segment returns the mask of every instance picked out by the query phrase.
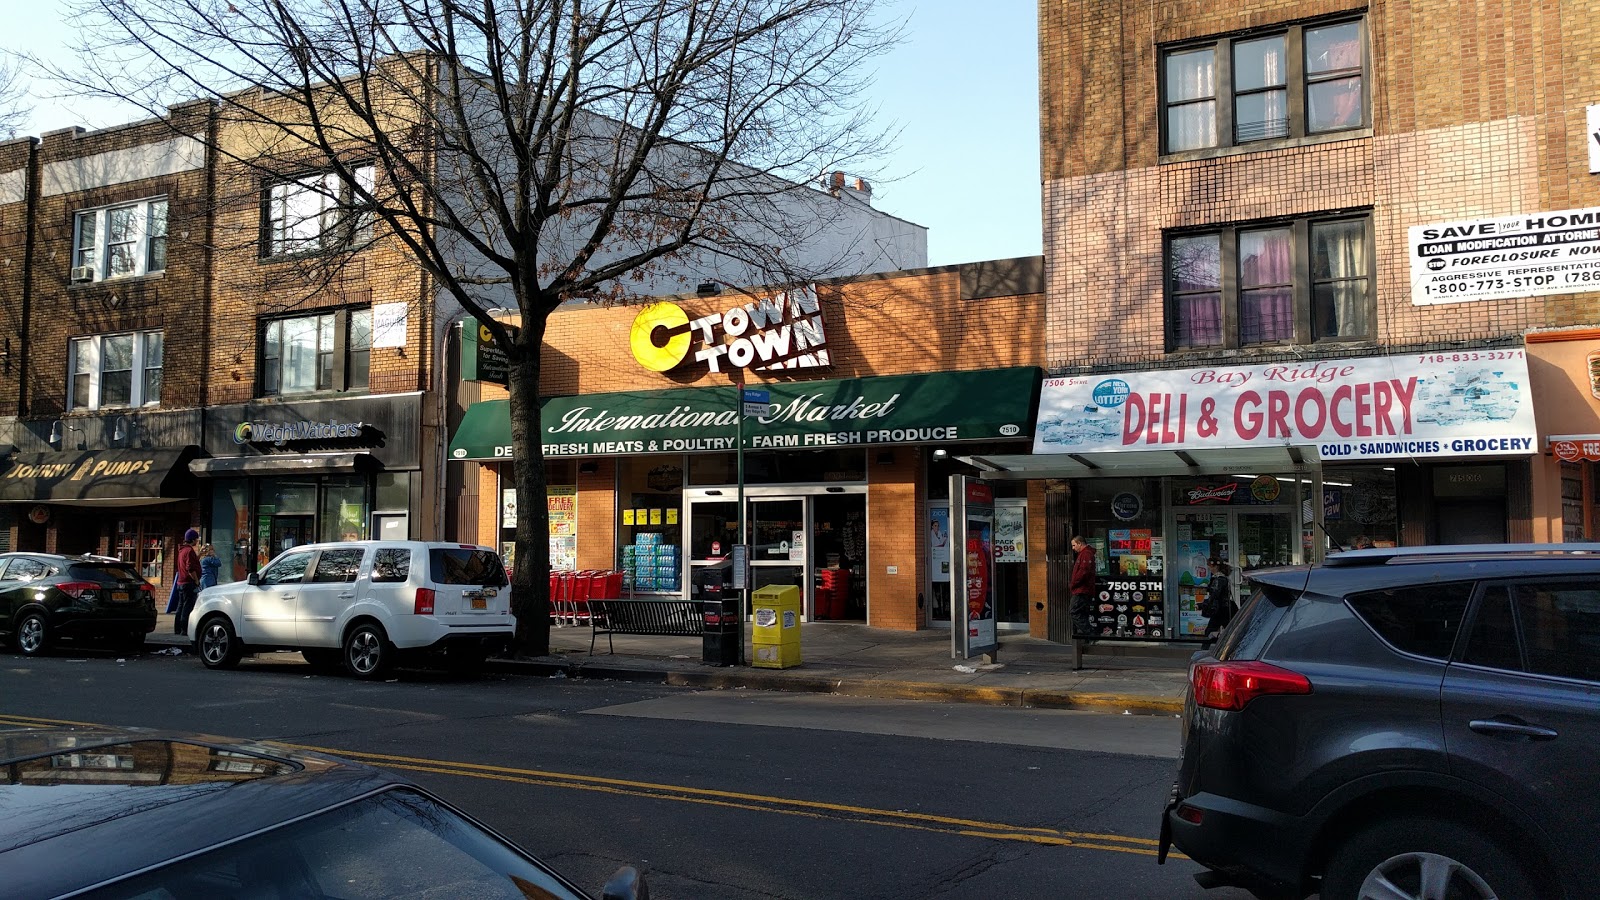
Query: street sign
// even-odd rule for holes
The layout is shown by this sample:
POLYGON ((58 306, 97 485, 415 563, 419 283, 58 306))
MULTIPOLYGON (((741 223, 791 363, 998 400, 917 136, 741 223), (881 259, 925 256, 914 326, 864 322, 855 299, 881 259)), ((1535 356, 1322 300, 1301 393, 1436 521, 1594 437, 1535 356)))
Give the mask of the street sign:
POLYGON ((762 389, 743 389, 742 396, 743 417, 762 417, 767 415, 771 406, 770 391, 762 389))

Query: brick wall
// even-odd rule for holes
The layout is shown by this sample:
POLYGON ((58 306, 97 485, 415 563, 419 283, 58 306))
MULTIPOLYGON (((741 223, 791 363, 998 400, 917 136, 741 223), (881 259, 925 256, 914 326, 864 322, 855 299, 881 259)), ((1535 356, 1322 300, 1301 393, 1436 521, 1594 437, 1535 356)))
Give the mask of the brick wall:
POLYGON ((1562 4, 1488 0, 1372 4, 1368 14, 1372 134, 1291 148, 1228 154, 1205 160, 1160 162, 1157 46, 1173 41, 1214 36, 1363 8, 1346 0, 1137 3, 1127 0, 1040 3, 1041 116, 1048 310, 1046 358, 1051 367, 1183 364, 1186 357, 1164 353, 1162 235, 1168 229, 1355 208, 1372 208, 1377 265, 1375 339, 1364 348, 1510 339, 1533 327, 1581 324, 1600 320, 1600 300, 1593 293, 1413 307, 1407 261, 1407 227, 1431 222, 1600 205, 1600 181, 1588 174, 1584 109, 1597 95, 1598 17, 1562 4))

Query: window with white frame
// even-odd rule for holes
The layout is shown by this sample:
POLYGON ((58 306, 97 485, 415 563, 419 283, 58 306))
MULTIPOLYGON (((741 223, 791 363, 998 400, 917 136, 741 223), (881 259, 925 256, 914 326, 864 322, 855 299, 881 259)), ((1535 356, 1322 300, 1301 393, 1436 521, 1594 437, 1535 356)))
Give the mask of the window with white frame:
POLYGON ((145 275, 164 271, 166 265, 168 204, 166 198, 159 197, 76 212, 72 280, 78 282, 96 281, 145 275))
POLYGON ((371 237, 372 220, 364 199, 373 196, 375 172, 373 165, 353 167, 354 186, 333 172, 323 172, 271 183, 267 189, 265 201, 263 247, 266 257, 321 251, 361 241, 371 237))
POLYGON ((158 404, 161 398, 164 346, 164 337, 160 330, 73 338, 69 345, 68 364, 69 380, 67 406, 69 410, 149 406, 158 404))
POLYGON ((326 391, 367 390, 372 331, 370 307, 335 310, 266 321, 262 327, 261 391, 266 396, 288 395, 326 391))
POLYGON ((1333 134, 1368 126, 1364 22, 1359 19, 1287 26, 1275 31, 1227 37, 1164 48, 1162 56, 1163 153, 1183 153, 1333 134))

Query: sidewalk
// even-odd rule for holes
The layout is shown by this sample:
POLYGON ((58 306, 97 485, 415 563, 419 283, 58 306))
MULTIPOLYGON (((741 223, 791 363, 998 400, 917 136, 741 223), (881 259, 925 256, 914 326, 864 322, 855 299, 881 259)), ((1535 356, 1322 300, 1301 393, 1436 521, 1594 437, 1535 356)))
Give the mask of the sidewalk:
MULTIPOLYGON (((961 660, 951 657, 949 632, 932 630, 907 632, 817 621, 801 625, 802 666, 786 670, 702 665, 699 638, 615 635, 615 655, 606 653, 606 635, 597 638, 594 656, 589 656, 590 630, 587 626, 552 627, 550 656, 534 659, 492 661, 494 670, 535 675, 612 679, 693 687, 827 693, 879 698, 928 700, 1039 708, 1080 709, 1138 714, 1175 714, 1181 711, 1187 676, 1187 651, 1144 648, 1136 644, 1095 644, 1085 656, 1083 670, 1072 671, 1072 647, 1022 635, 1002 633, 996 667, 985 667, 981 659, 961 660)), ((163 615, 149 645, 185 645, 184 639, 172 633, 172 615, 163 615)), ((744 649, 749 656, 749 631, 744 649)))

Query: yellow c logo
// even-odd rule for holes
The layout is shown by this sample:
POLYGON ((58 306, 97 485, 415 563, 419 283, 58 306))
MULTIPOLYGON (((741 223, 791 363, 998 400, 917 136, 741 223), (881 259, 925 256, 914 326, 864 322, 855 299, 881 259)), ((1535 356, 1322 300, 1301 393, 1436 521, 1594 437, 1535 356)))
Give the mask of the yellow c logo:
POLYGON ((483 324, 479 324, 478 329, 478 338, 480 343, 486 344, 493 343, 493 335, 487 326, 483 324))
POLYGON ((681 363, 686 356, 691 342, 691 334, 686 330, 666 336, 663 344, 657 345, 656 334, 658 330, 669 331, 684 328, 689 322, 687 314, 675 304, 664 301, 647 306, 639 312, 632 325, 630 335, 630 348, 637 361, 646 368, 658 372, 666 372, 681 363))

